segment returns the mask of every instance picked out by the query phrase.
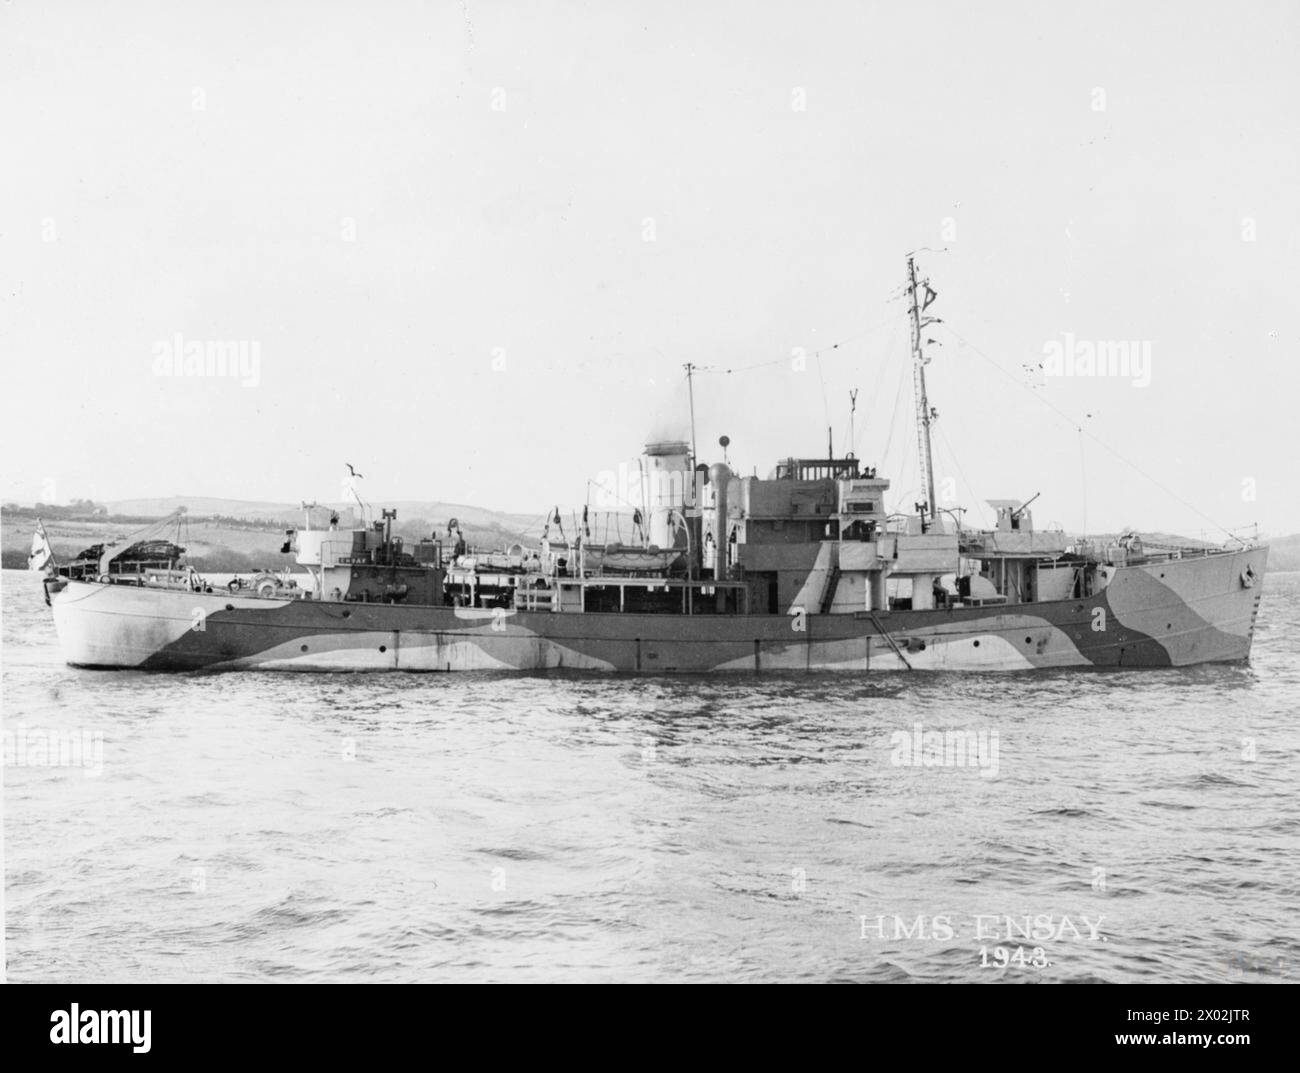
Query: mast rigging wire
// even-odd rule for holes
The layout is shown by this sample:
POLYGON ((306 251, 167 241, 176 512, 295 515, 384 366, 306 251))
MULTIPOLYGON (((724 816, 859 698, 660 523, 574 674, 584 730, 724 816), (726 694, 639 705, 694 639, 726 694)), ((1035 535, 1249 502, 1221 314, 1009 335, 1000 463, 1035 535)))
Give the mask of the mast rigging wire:
POLYGON ((1035 392, 985 353, 958 333, 945 321, 941 326, 959 342, 982 358, 1008 379, 1037 399, 1076 429, 1081 437, 1085 436, 1165 493, 1231 539, 1239 539, 1231 531, 1170 489, 1161 482, 1084 428, 1081 422, 1077 421, 1043 396, 1035 392))

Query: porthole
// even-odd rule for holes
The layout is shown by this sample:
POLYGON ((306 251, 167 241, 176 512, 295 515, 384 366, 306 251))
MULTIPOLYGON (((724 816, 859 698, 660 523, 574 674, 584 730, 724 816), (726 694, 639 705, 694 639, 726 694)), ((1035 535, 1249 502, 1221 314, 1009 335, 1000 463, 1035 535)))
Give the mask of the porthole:
POLYGON ((978 640, 974 640, 973 645, 975 647, 979 647, 980 645, 980 641, 978 640))
POLYGON ((306 644, 302 644, 300 649, 303 653, 308 651, 308 645, 306 644))
POLYGON ((1031 636, 1026 636, 1025 641, 1026 644, 1032 644, 1033 640, 1031 636))
POLYGON ((381 653, 385 653, 386 651, 386 646, 384 645, 380 645, 379 648, 379 652, 381 653))

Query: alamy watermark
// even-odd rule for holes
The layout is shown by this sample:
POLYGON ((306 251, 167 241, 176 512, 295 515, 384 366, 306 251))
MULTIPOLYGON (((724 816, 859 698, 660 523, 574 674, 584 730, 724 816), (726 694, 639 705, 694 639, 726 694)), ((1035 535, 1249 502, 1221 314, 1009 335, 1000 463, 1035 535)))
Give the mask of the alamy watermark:
POLYGON ((238 378, 242 387, 256 387, 260 382, 260 342, 255 340, 186 340, 180 332, 171 338, 154 342, 152 371, 156 377, 238 378))
POLYGON ((977 767, 982 777, 992 778, 998 775, 999 744, 997 731, 984 728, 977 730, 924 730, 921 723, 915 723, 911 732, 896 731, 891 734, 891 765, 898 767, 977 767))
POLYGON ((1152 360, 1152 343, 1148 340, 1079 340, 1071 333, 1062 333, 1063 340, 1049 340, 1044 344, 1042 368, 1045 378, 1058 377, 1090 378, 1095 377, 1128 378, 1134 387, 1146 387, 1151 383, 1152 360))
POLYGON ((4 762, 7 767, 81 767, 86 778, 100 776, 103 772, 103 734, 99 731, 70 731, 29 728, 20 723, 15 730, 6 730, 2 733, 4 762))
POLYGON ((600 470, 590 483, 589 502, 593 510, 614 512, 629 512, 645 504, 685 502, 691 494, 690 482, 694 475, 688 471, 648 469, 643 466, 620 462, 616 470, 600 470))

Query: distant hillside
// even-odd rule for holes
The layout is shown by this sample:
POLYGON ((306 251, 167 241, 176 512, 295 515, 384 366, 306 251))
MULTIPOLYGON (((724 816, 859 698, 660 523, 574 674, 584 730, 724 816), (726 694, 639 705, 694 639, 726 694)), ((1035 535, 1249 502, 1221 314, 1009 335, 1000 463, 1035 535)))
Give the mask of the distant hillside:
MULTIPOLYGON (((1140 535, 1143 542, 1154 549, 1162 545, 1184 548, 1218 547, 1222 545, 1209 541, 1163 532, 1142 532, 1140 535)), ((1104 545, 1116 542, 1124 533, 1092 533, 1086 538, 1096 545, 1104 545)), ((1077 534, 1072 539, 1080 539, 1077 534)))
MULTIPOLYGON (((246 525, 238 528, 194 519, 182 521, 179 531, 180 543, 187 548, 189 560, 200 570, 231 572, 251 571, 263 568, 279 569, 292 564, 291 557, 279 555, 284 533, 277 527, 269 524, 256 528, 246 525)), ((142 527, 138 521, 126 522, 111 520, 46 520, 44 526, 57 560, 67 562, 92 545, 120 541, 138 533, 142 527)), ((25 569, 35 526, 35 516, 15 516, 13 511, 4 511, 0 521, 0 560, 4 568, 25 569)), ((155 538, 177 540, 178 529, 169 525, 165 531, 147 534, 155 538)))
MULTIPOLYGON (((238 572, 292 566, 292 557, 281 554, 286 528, 298 528, 303 523, 301 506, 196 497, 159 500, 136 500, 104 505, 82 517, 60 517, 65 511, 6 505, 0 512, 0 563, 5 568, 24 569, 39 515, 58 560, 67 562, 92 545, 148 536, 174 540, 187 548, 188 558, 200 571, 238 572), (169 524, 164 531, 141 534, 142 529, 173 514, 180 505, 188 508, 178 524, 169 524)), ((409 542, 431 536, 446 539, 448 518, 456 517, 470 546, 497 550, 515 542, 533 543, 539 530, 517 516, 447 504, 410 502, 397 504, 398 518, 393 530, 409 542)), ((339 509, 341 527, 350 529, 355 523, 353 512, 339 509)), ((326 510, 312 512, 315 526, 327 523, 326 510)))
MULTIPOLYGON (((1270 545, 1268 570, 1272 572, 1300 571, 1300 533, 1281 537, 1260 537, 1261 541, 1270 545)), ((1141 533, 1142 541, 1152 548, 1162 544, 1186 547, 1215 547, 1221 544, 1165 533, 1141 533)), ((1091 539, 1098 544, 1116 540, 1120 534, 1092 534, 1091 539)))
POLYGON ((116 516, 145 516, 157 518, 166 517, 182 506, 192 515, 201 516, 221 515, 238 517, 279 519, 301 516, 301 506, 297 503, 272 503, 197 496, 176 496, 161 498, 125 500, 105 503, 109 515, 116 516))
POLYGON ((1300 571, 1300 533, 1288 536, 1268 540, 1270 547, 1268 567, 1269 571, 1300 571))
MULTIPOLYGON (((5 568, 24 568, 37 516, 42 516, 55 553, 65 561, 90 545, 128 537, 150 521, 170 517, 178 508, 186 508, 180 537, 197 567, 214 571, 239 571, 287 564, 279 552, 285 529, 301 526, 303 513, 299 503, 276 503, 197 496, 164 498, 127 500, 103 504, 82 501, 66 507, 4 505, 0 512, 0 550, 5 568)), ((531 546, 539 538, 545 515, 511 514, 468 505, 429 501, 400 501, 389 505, 399 512, 395 531, 410 542, 429 535, 446 538, 448 519, 457 518, 469 544, 482 548, 500 548, 517 541, 531 546)), ((1300 534, 1271 538, 1270 571, 1300 571, 1300 534)), ((323 504, 313 515, 314 524, 324 525, 328 509, 338 510, 343 529, 355 525, 355 504, 323 504)), ((1204 541, 1167 533, 1142 533, 1143 540, 1150 545, 1201 546, 1204 541)), ((1119 534, 1091 534, 1091 539, 1102 544, 1116 538, 1119 534)), ((602 534, 593 527, 593 538, 603 539, 602 534)), ((573 528, 566 517, 566 531, 573 528)))
MULTIPOLYGON (((176 496, 161 498, 116 501, 105 504, 110 516, 150 517, 157 518, 166 517, 183 505, 191 517, 225 517, 281 521, 298 524, 303 514, 301 503, 248 501, 198 496, 176 496)), ((377 512, 382 508, 397 509, 399 523, 424 519, 444 530, 449 518, 458 518, 463 528, 473 527, 520 532, 537 525, 541 512, 535 516, 512 514, 467 505, 430 501, 385 502, 372 504, 377 512)), ((355 502, 320 503, 321 511, 333 509, 346 516, 357 508, 355 502)))

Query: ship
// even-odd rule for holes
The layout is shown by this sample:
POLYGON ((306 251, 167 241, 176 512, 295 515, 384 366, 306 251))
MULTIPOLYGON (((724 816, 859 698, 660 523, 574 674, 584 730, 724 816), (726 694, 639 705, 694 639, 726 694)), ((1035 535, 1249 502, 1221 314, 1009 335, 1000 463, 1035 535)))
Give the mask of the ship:
POLYGON ((70 569, 43 562, 45 592, 65 661, 76 667, 175 671, 586 671, 630 674, 828 672, 851 673, 1165 668, 1248 661, 1261 599, 1268 545, 1232 535, 1223 545, 1154 543, 1133 532, 1095 541, 1034 525, 1031 500, 992 499, 993 527, 966 527, 959 512, 939 508, 935 494, 925 332, 937 294, 909 256, 906 281, 922 497, 911 513, 887 512, 888 479, 850 454, 781 458, 766 477, 737 475, 725 460, 704 462, 696 452, 691 374, 691 437, 646 443, 628 541, 593 541, 586 511, 565 530, 560 510, 550 511, 538 546, 486 551, 469 548, 458 523, 410 543, 394 533, 395 510, 380 512, 344 528, 336 511, 321 525, 305 503, 303 525, 288 531, 282 548, 300 568, 214 586, 180 560, 180 545, 160 543, 89 548, 70 569))

